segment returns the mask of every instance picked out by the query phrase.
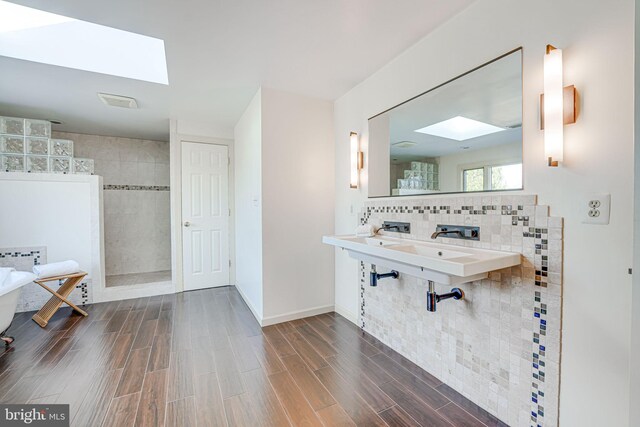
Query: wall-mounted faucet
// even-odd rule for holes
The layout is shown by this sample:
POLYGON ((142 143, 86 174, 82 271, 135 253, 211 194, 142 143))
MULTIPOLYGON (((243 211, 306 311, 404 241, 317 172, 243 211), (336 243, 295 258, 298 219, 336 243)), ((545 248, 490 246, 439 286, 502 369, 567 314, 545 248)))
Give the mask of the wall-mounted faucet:
POLYGON ((394 270, 388 273, 385 273, 381 274, 376 272, 376 266, 372 264, 371 268, 370 277, 370 286, 374 287, 378 285, 377 284, 378 280, 390 277, 396 279, 399 277, 399 272, 394 270))
POLYGON ((401 233, 410 233, 410 223, 402 222, 396 222, 384 221, 381 228, 377 231, 383 230, 384 231, 391 231, 401 233))
POLYGON ((472 226, 442 225, 438 224, 435 231, 431 236, 431 239, 435 239, 440 236, 445 236, 450 238, 470 240, 480 240, 480 227, 472 226))
POLYGON ((450 298, 457 300, 463 299, 465 295, 463 291, 459 288, 452 288, 450 293, 439 295, 435 292, 435 283, 432 281, 428 281, 429 289, 427 293, 427 311, 431 312, 435 312, 437 303, 450 298))
POLYGON ((435 239, 440 236, 443 235, 447 235, 451 237, 453 237, 449 235, 456 234, 461 237, 463 237, 463 235, 461 231, 457 230, 450 230, 452 231, 446 230, 439 230, 441 231, 436 231, 431 235, 431 239, 435 239))

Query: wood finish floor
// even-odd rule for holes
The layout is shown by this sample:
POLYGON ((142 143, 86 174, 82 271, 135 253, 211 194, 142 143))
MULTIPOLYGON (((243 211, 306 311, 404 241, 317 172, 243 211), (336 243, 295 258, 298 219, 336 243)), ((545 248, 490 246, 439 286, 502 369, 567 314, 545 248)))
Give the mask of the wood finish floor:
POLYGON ((234 287, 227 287, 180 294, 88 305, 89 318, 79 317, 66 308, 56 314, 44 330, 30 319, 32 313, 17 314, 10 332, 16 339, 14 347, 0 354, 0 403, 70 403, 72 425, 79 426, 355 426, 495 426, 504 424, 402 356, 337 314, 331 313, 267 327, 261 329, 234 287))

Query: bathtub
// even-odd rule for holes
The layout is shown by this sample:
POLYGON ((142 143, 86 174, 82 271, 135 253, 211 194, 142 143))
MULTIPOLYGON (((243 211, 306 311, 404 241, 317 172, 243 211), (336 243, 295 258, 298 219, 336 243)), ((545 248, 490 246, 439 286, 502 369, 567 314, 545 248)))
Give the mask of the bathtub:
POLYGON ((11 344, 14 339, 4 335, 6 331, 10 326, 14 316, 17 305, 20 292, 23 286, 32 282, 37 277, 30 272, 16 271, 10 268, 0 268, 0 338, 7 345, 11 344))

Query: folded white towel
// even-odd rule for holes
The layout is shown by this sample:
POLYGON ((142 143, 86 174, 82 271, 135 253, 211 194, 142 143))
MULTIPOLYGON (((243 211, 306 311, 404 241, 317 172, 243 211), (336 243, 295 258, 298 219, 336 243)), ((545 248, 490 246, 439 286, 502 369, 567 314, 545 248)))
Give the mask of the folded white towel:
POLYGON ((80 271, 80 266, 76 261, 72 260, 65 261, 41 265, 37 265, 33 267, 33 273, 36 274, 37 278, 43 278, 52 277, 76 273, 80 271))
POLYGON ((8 278, 12 272, 16 270, 13 268, 0 268, 0 287, 2 287, 5 282, 8 278))
POLYGON ((375 227, 371 224, 363 224, 365 225, 360 225, 356 230, 356 236, 361 237, 370 237, 375 235, 375 227))

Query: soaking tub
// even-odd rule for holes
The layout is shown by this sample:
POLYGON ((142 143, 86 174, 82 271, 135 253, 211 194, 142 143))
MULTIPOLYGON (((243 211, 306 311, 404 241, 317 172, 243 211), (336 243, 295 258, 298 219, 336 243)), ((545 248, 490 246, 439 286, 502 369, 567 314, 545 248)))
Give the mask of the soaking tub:
POLYGON ((11 268, 0 268, 0 339, 8 346, 14 341, 13 337, 4 336, 10 326, 14 316, 17 305, 20 292, 23 286, 32 282, 37 277, 30 272, 16 271, 11 268))

